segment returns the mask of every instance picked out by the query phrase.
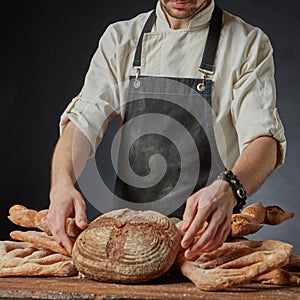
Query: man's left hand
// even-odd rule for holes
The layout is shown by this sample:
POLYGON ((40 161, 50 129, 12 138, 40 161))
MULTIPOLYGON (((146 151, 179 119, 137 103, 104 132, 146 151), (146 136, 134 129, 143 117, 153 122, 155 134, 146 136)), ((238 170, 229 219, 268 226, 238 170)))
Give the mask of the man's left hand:
POLYGON ((181 245, 185 250, 185 258, 190 259, 201 253, 214 251, 224 243, 231 229, 231 218, 233 209, 236 204, 236 198, 232 189, 226 181, 221 180, 217 180, 211 184, 211 185, 200 190, 188 198, 183 218, 183 226, 182 228, 185 233, 181 243, 181 245), (204 232, 194 244, 194 238, 199 230, 204 226, 207 221, 207 226, 204 232))

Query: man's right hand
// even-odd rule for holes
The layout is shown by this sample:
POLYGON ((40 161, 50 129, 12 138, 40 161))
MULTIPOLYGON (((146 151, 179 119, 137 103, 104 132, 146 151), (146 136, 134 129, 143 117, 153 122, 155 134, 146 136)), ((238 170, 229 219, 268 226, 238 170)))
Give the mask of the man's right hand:
POLYGON ((56 241, 62 246, 71 254, 74 242, 71 238, 67 236, 66 229, 66 221, 68 217, 75 217, 76 224, 79 228, 84 229, 88 226, 86 214, 86 207, 85 202, 82 196, 78 190, 72 185, 67 186, 51 188, 50 199, 50 204, 47 216, 47 222, 48 226, 52 233, 56 241))

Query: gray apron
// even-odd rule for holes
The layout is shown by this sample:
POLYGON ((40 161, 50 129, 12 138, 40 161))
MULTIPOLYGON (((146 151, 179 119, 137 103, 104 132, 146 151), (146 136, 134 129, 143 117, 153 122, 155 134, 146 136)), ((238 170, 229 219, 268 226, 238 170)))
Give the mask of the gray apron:
POLYGON ((214 62, 222 24, 222 10, 216 6, 212 15, 204 52, 199 70, 202 74, 201 78, 183 78, 143 76, 141 63, 142 41, 144 33, 150 32, 156 19, 155 10, 149 17, 144 27, 137 47, 133 66, 136 70, 136 76, 130 77, 129 91, 121 133, 118 158, 118 172, 116 179, 114 193, 114 209, 127 207, 139 210, 153 209, 170 216, 182 217, 186 200, 190 195, 211 183, 225 167, 220 157, 216 144, 213 123, 213 115, 211 107, 212 81, 207 79, 207 75, 214 75, 214 62))

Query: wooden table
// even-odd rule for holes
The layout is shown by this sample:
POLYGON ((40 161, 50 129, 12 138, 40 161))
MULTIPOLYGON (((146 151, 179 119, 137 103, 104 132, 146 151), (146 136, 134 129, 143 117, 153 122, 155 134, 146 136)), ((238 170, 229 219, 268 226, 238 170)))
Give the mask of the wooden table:
POLYGON ((300 300, 300 286, 276 286, 256 284, 249 284, 239 288, 235 288, 220 292, 205 292, 200 290, 191 282, 180 275, 169 274, 149 283, 130 285, 102 283, 77 277, 59 278, 32 278, 26 277, 4 278, 0 278, 0 298, 4 299, 91 299, 114 300, 126 300, 131 299, 140 300, 185 299, 189 300, 198 299, 216 299, 220 300, 233 299, 241 300, 244 299, 252 299, 256 300, 260 299, 275 300, 279 299, 300 300))

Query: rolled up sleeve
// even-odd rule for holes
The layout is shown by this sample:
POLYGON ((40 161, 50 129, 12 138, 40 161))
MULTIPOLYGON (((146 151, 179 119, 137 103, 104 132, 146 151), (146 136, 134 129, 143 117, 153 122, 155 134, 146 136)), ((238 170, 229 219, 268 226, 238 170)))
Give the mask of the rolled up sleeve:
POLYGON ((71 101, 61 116, 59 125, 61 134, 69 120, 74 123, 79 130, 87 137, 92 147, 91 157, 95 154, 97 148, 101 141, 110 121, 120 114, 120 108, 117 81, 116 74, 115 51, 116 47, 115 43, 115 39, 109 27, 101 38, 97 49, 92 59, 81 91, 78 96, 71 101))
POLYGON ((231 108, 233 120, 238 136, 240 153, 253 140, 261 136, 271 136, 278 141, 278 153, 277 166, 281 165, 284 161, 286 149, 286 140, 284 132, 284 128, 279 116, 276 106, 276 92, 274 74, 273 50, 270 42, 266 35, 260 32, 260 36, 249 40, 249 45, 243 54, 242 61, 236 75, 237 80, 234 84, 233 93, 233 99, 231 108))

